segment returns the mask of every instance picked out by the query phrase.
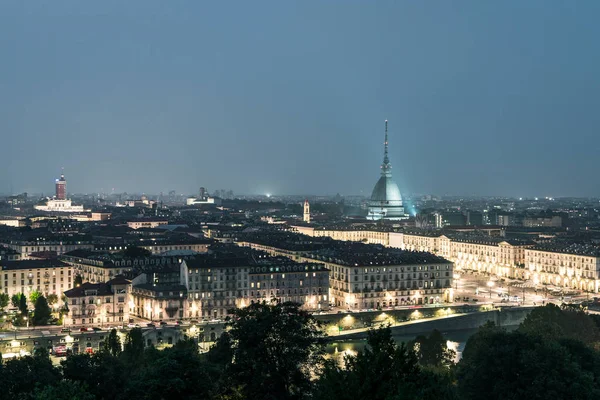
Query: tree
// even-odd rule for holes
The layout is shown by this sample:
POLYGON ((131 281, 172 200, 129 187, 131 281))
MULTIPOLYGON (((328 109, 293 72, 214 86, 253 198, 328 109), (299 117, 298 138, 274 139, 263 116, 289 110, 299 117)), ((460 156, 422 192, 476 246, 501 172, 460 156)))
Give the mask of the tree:
POLYGON ((423 366, 434 367, 448 367, 453 365, 456 354, 455 351, 447 347, 447 341, 439 330, 435 330, 428 336, 420 335, 410 342, 409 346, 416 354, 420 364, 423 366))
POLYGON ((26 316, 28 315, 28 311, 27 300, 25 295, 21 293, 19 298, 19 302, 18 306, 20 311, 22 315, 26 316))
POLYGON ((144 351, 144 344, 142 332, 141 328, 133 328, 128 332, 126 336, 124 345, 123 354, 125 362, 134 367, 138 366, 141 361, 143 357, 144 351))
POLYGON ((123 254, 125 257, 136 258, 150 257, 152 254, 150 251, 141 247, 135 246, 129 246, 124 250, 123 254))
POLYGON ((519 327, 519 331, 533 335, 538 335, 545 339, 550 339, 569 338, 579 340, 587 344, 591 344, 600 342, 600 332, 593 318, 586 314, 583 310, 571 308, 562 308, 550 303, 543 307, 538 307, 531 311, 519 327))
POLYGON ((42 296, 42 293, 36 290, 34 291, 32 291, 29 296, 29 301, 33 304, 35 305, 36 302, 39 297, 42 296))
POLYGON ((83 279, 81 275, 77 274, 74 279, 74 287, 78 287, 82 285, 83 281, 83 279))
POLYGON ((123 392, 128 374, 123 362, 118 358, 113 356, 106 352, 99 352, 92 355, 86 354, 88 353, 72 355, 61 361, 61 369, 64 378, 68 380, 78 382, 87 386, 90 392, 95 398, 102 399, 116 399, 123 392))
POLYGON ((127 386, 123 398, 148 399, 181 399, 200 400, 212 398, 211 393, 219 377, 211 375, 208 366, 202 359, 198 352, 197 344, 193 340, 189 339, 177 343, 171 348, 160 351, 153 348, 146 349, 144 356, 146 360, 144 367, 134 371, 133 375, 127 380, 127 386))
POLYGON ((8 305, 10 301, 8 294, 4 293, 0 293, 0 309, 3 311, 8 305))
POLYGON ((367 342, 368 346, 355 356, 345 356, 343 368, 332 361, 328 362, 324 372, 318 381, 314 397, 318 400, 350 400, 355 399, 392 400, 413 400, 454 399, 455 397, 451 381, 447 374, 438 374, 432 371, 424 371, 419 366, 416 354, 403 344, 397 344, 391 335, 390 327, 385 327, 370 331, 367 342))
POLYGON ((117 333, 116 329, 112 329, 104 343, 104 350, 110 354, 116 357, 120 355, 122 350, 121 343, 120 339, 117 333))
POLYGON ((593 399, 600 395, 600 385, 595 378, 600 371, 600 361, 598 353, 574 339, 548 339, 538 334, 520 331, 508 332, 498 329, 486 328, 478 332, 469 339, 457 368, 458 387, 460 398, 466 400, 486 398, 490 400, 511 399, 593 399))
POLYGON ((23 295, 20 293, 16 293, 18 294, 14 294, 11 298, 11 303, 15 308, 19 308, 20 302, 20 297, 23 295))
POLYGON ((38 387, 32 395, 32 400, 94 400, 97 398, 92 394, 90 393, 86 385, 76 381, 62 380, 56 384, 51 386, 47 386, 42 388, 38 387))
POLYGON ((36 386, 41 388, 55 384, 60 380, 60 372, 52 365, 47 351, 43 348, 32 356, 28 356, 16 359, 11 359, 0 364, 0 386, 2 389, 2 397, 9 399, 28 399, 30 394, 36 386))
POLYGON ((51 316, 51 311, 46 299, 43 295, 40 295, 35 302, 33 318, 32 319, 34 325, 47 325, 48 321, 51 316))
MULTIPOLYGON (((311 373, 319 373, 322 363, 322 334, 315 319, 308 313, 299 309, 299 305, 292 303, 275 304, 255 303, 245 308, 232 310, 233 316, 229 331, 232 360, 225 369, 225 395, 229 388, 240 389, 244 397, 250 399, 300 399, 311 389, 311 373)), ((228 353, 217 346, 213 351, 223 355, 228 353)), ((218 342, 222 347, 226 340, 218 342)))
POLYGON ((48 304, 51 306, 58 303, 59 299, 57 295, 55 294, 49 294, 47 297, 48 304))

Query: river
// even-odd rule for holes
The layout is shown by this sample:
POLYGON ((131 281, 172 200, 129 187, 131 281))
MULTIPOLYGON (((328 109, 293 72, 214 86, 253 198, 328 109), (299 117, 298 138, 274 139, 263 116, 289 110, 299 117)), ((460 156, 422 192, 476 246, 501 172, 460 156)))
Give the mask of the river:
MULTIPOLYGON (((354 355, 365 348, 366 344, 366 339, 360 340, 346 340, 337 342, 333 342, 327 345, 326 349, 326 353, 336 359, 341 363, 345 355, 354 355)), ((459 362, 469 337, 473 335, 479 329, 465 329, 463 330, 459 330, 447 332, 442 332, 447 341, 448 347, 454 349, 456 353, 455 362, 459 362)), ((394 335, 393 337, 395 341, 399 343, 404 342, 408 342, 414 339, 418 335, 394 335)), ((516 325, 515 327, 505 327, 505 329, 510 330, 516 329, 516 325)))

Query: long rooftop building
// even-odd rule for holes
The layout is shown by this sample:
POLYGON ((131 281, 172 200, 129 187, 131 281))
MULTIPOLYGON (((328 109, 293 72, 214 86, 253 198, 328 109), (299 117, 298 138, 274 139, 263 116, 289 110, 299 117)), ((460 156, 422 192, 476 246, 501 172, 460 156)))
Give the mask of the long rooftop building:
POLYGON ((322 262, 329 271, 330 296, 333 305, 355 309, 370 309, 410 304, 433 304, 453 301, 453 263, 439 256, 426 252, 390 248, 379 245, 337 241, 325 238, 311 238, 304 235, 289 233, 280 233, 267 237, 260 235, 248 235, 237 241, 238 245, 267 252, 274 255, 285 256, 297 261, 322 262))
MULTIPOLYGON (((537 243, 529 239, 518 239, 487 235, 480 231, 466 232, 458 232, 450 230, 431 230, 409 229, 394 231, 388 229, 358 230, 340 230, 297 226, 297 230, 308 235, 319 237, 328 237, 346 241, 377 242, 389 247, 430 252, 449 260, 455 264, 457 272, 470 271, 505 278, 514 278, 532 281, 533 284, 550 284, 562 287, 574 288, 598 293, 600 288, 600 246, 588 243, 582 244, 571 241, 551 241, 547 243, 537 243), (554 264, 563 264, 566 268, 560 268, 554 264), (547 264, 551 258, 553 265, 547 264), (572 269, 568 265, 575 265, 572 269)), ((539 242, 548 241, 548 239, 540 237, 539 242)))

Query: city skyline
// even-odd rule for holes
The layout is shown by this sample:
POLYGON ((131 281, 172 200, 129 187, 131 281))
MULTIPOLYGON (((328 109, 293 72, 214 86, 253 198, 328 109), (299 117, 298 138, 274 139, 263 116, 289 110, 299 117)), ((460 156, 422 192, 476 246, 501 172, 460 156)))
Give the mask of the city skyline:
POLYGON ((0 4, 0 32, 9 39, 2 44, 6 61, 0 68, 3 76, 0 127, 8 149, 0 176, 0 192, 52 192, 52 182, 64 166, 74 193, 105 191, 157 193, 168 190, 195 193, 198 186, 231 188, 237 193, 308 193, 369 195, 378 176, 384 119, 390 120, 390 157, 400 192, 463 195, 600 197, 594 173, 598 136, 598 52, 592 51, 599 29, 593 17, 600 6, 594 2, 577 2, 577 7, 557 2, 512 3, 471 2, 459 10, 449 3, 433 9, 423 4, 382 2, 376 5, 292 4, 237 5, 237 14, 218 4, 168 8, 157 2, 104 3, 96 5, 62 2, 50 5, 0 4))

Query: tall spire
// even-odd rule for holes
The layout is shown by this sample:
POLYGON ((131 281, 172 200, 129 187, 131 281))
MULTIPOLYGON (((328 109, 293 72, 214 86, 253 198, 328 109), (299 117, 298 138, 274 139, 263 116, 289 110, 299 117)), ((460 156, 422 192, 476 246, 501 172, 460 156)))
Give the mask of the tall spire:
POLYGON ((384 156, 383 163, 381 166, 381 170, 382 175, 387 176, 391 176, 391 166, 388 155, 388 120, 385 120, 385 133, 384 152, 384 156))

